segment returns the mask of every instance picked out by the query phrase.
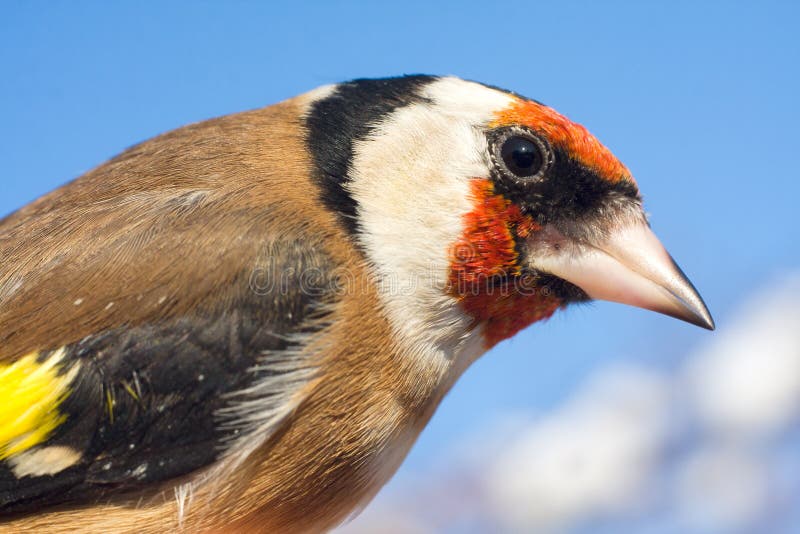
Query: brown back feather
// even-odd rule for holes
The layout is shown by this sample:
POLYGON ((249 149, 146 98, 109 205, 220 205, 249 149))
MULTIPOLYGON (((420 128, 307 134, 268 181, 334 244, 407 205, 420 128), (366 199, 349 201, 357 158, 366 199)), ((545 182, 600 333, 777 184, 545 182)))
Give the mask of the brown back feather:
POLYGON ((231 288, 248 288, 241 278, 250 276, 266 243, 273 239, 300 238, 315 241, 325 248, 331 234, 330 217, 317 217, 304 153, 297 151, 302 135, 297 106, 290 101, 269 108, 237 114, 181 128, 141 144, 0 221, 0 361, 14 359, 33 350, 58 347, 114 326, 155 321, 209 306, 224 308, 232 297, 231 288))

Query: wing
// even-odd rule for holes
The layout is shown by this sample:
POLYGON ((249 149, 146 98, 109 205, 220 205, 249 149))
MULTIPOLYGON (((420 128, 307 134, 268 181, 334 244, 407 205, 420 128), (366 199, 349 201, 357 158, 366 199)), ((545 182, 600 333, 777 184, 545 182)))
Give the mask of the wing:
POLYGON ((90 502, 115 494, 143 489, 157 483, 185 475, 216 461, 245 435, 251 440, 265 436, 252 436, 259 422, 235 416, 249 402, 258 401, 260 421, 267 422, 284 412, 294 393, 313 375, 313 369, 294 344, 302 343, 298 325, 262 323, 257 312, 243 308, 213 316, 188 316, 158 323, 110 330, 56 350, 38 352, 22 359, 6 370, 7 380, 0 379, 4 402, 0 470, 0 512, 20 512, 62 502, 90 502), (250 401, 247 393, 265 382, 271 387, 265 394, 250 401), (14 379, 18 374, 41 376, 39 383, 14 379), (5 401, 24 395, 26 404, 5 401), (29 418, 31 407, 40 414, 29 418))
POLYGON ((135 492, 208 466, 248 440, 262 440, 313 373, 313 365, 303 348, 324 326, 331 295, 332 260, 324 251, 325 232, 313 226, 306 204, 280 192, 292 163, 285 154, 271 154, 254 132, 269 131, 273 151, 290 153, 298 136, 273 125, 280 108, 198 124, 143 144, 0 222, 0 447, 0 514, 24 512, 63 502, 91 502, 122 493, 135 492))

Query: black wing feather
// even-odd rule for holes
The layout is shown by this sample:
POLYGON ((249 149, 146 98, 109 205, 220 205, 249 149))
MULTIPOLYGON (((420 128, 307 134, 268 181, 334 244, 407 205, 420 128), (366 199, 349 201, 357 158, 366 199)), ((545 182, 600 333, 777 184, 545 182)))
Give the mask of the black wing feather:
POLYGON ((284 275, 288 272, 298 276, 311 265, 319 275, 329 267, 319 253, 295 244, 291 249, 292 261, 271 262, 280 268, 266 274, 268 279, 281 279, 284 284, 272 284, 248 292, 228 309, 172 319, 161 323, 117 328, 85 339, 68 347, 65 362, 80 362, 81 371, 71 386, 71 393, 59 409, 69 416, 44 446, 66 446, 83 453, 81 462, 55 475, 16 477, 8 461, 0 462, 0 515, 32 511, 56 504, 93 502, 138 490, 191 473, 218 460, 239 430, 235 426, 219 424, 218 412, 227 405, 232 394, 244 390, 265 376, 287 371, 270 369, 270 358, 293 348, 297 334, 312 334, 322 322, 324 305, 330 303, 330 286, 323 275, 313 279, 317 287, 300 287, 284 275))

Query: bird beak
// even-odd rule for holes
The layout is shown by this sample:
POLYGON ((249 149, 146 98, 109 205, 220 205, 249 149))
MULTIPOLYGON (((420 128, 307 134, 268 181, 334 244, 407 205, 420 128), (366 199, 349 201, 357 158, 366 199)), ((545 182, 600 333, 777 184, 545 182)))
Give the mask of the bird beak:
POLYGON ((667 252, 657 237, 645 223, 637 221, 613 231, 599 243, 579 242, 566 237, 550 224, 540 232, 536 232, 527 240, 530 262, 535 269, 550 273, 579 287, 592 299, 612 301, 647 309, 671 316, 710 330, 715 328, 714 322, 704 302, 692 284, 667 252))

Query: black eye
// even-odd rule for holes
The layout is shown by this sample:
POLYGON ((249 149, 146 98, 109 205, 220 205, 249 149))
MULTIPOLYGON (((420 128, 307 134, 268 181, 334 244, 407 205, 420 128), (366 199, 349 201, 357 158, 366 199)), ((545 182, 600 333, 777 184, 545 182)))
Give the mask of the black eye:
POLYGON ((530 137, 519 135, 513 135, 505 139, 500 147, 500 156, 507 169, 516 177, 525 178, 533 176, 540 172, 543 168, 546 161, 541 144, 530 137))

